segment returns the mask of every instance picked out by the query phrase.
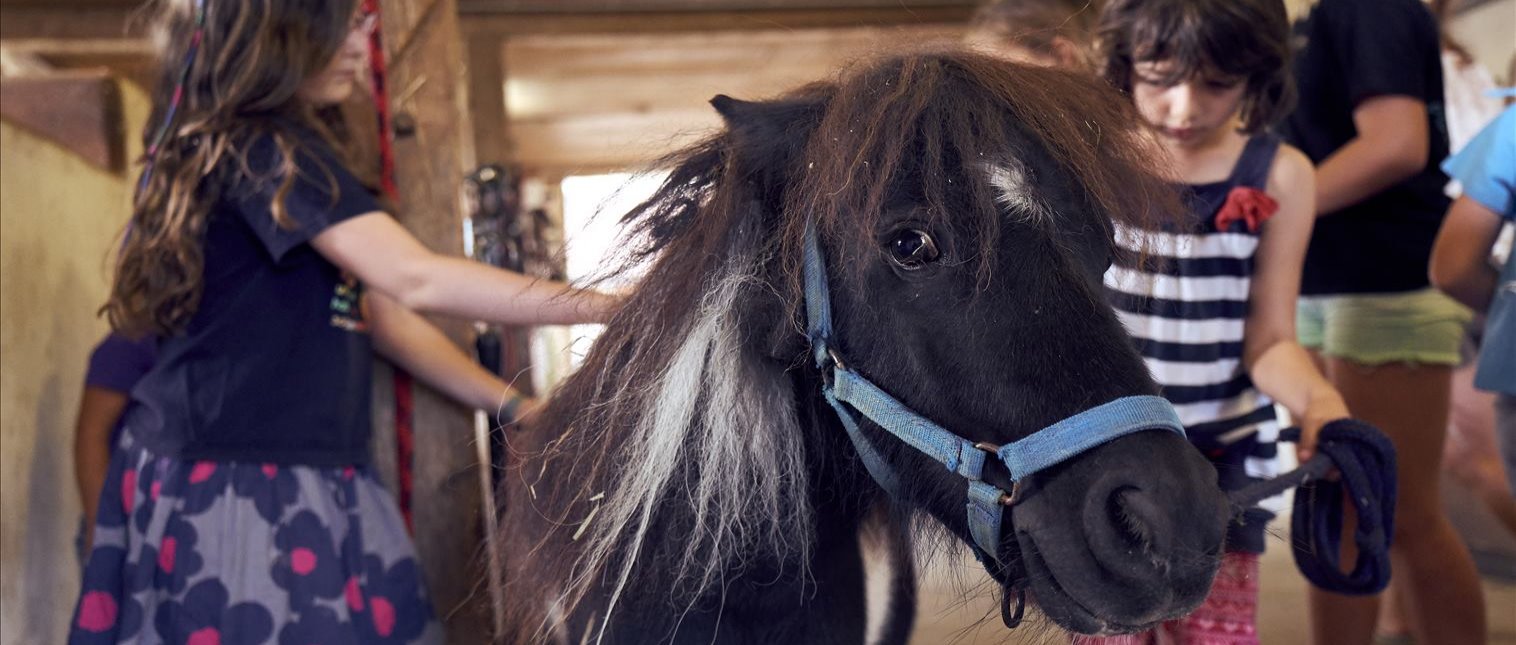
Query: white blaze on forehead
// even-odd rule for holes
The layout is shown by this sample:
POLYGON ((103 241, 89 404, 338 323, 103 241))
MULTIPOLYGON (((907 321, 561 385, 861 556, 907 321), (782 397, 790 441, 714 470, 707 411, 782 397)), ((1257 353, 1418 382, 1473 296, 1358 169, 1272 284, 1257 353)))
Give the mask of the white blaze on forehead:
POLYGON ((1051 211, 1034 195, 1026 174, 1017 164, 985 164, 984 168, 990 185, 995 189, 997 202, 1009 209, 1014 217, 1042 226, 1051 222, 1051 211))

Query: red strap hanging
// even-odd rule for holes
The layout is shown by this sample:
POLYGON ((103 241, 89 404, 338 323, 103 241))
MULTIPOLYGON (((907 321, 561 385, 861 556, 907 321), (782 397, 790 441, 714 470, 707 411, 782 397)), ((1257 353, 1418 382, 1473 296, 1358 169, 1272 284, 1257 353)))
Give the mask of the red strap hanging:
MULTIPOLYGON (((362 11, 377 18, 375 27, 370 33, 369 45, 373 98, 377 115, 381 169, 381 187, 386 196, 393 200, 398 200, 398 191, 395 179, 393 142, 391 136, 389 106, 387 94, 385 58, 382 40, 382 19, 379 0, 363 0, 362 11)), ((413 437, 413 391, 411 375, 396 367, 393 377, 393 393, 395 401, 395 425, 397 460, 398 504, 408 529, 413 529, 412 507, 414 442, 413 437)))

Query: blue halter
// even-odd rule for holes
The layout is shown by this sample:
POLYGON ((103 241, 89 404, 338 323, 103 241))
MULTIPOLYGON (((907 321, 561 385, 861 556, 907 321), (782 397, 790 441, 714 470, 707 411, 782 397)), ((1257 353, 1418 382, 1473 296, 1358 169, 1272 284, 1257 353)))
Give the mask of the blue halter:
POLYGON ((1120 398, 1077 414, 1004 446, 972 442, 919 415, 848 366, 835 346, 837 340, 832 327, 829 290, 824 258, 813 224, 807 226, 804 256, 805 296, 809 337, 816 365, 823 372, 823 395, 836 412, 870 475, 894 498, 902 495, 896 473, 861 432, 856 412, 965 479, 968 484, 967 519, 978 557, 999 563, 999 541, 1005 509, 1016 503, 1020 483, 1031 475, 1121 436, 1147 429, 1165 429, 1184 436, 1184 429, 1170 403, 1158 396, 1132 396, 1120 398), (1010 492, 983 481, 983 471, 988 455, 1004 463, 1014 483, 1010 492))

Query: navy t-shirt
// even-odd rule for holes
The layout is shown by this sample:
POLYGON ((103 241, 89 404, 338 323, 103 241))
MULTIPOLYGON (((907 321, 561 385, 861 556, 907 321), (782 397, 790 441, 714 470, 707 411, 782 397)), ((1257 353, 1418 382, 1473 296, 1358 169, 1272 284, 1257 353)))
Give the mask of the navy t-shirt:
POLYGON ((1429 10, 1418 0, 1321 0, 1304 22, 1296 26, 1296 36, 1305 46, 1294 62, 1299 94, 1298 108, 1282 123, 1281 134, 1318 165, 1358 134, 1352 119, 1357 104, 1375 96, 1404 95, 1427 103, 1430 139, 1426 166, 1415 175, 1364 200, 1317 219, 1305 262, 1301 293, 1309 295, 1404 292, 1428 287, 1427 269, 1431 249, 1449 202, 1442 190, 1448 179, 1437 166, 1449 154, 1443 107, 1443 83, 1437 27, 1429 10))
POLYGON ((368 461, 371 344, 361 308, 361 285, 315 251, 307 241, 330 226, 354 216, 379 210, 377 202, 316 134, 299 129, 306 152, 296 155, 297 178, 285 201, 292 228, 279 227, 270 211, 284 157, 270 136, 250 144, 246 157, 251 176, 230 166, 219 177, 219 191, 204 236, 204 286, 201 301, 183 333, 161 339, 157 363, 133 391, 134 403, 126 423, 135 437, 156 453, 182 458, 336 466, 368 461))
MULTIPOLYGON (((156 338, 151 336, 134 340, 113 332, 107 335, 92 351, 85 377, 85 386, 113 391, 129 396, 137 384, 156 362, 156 338)), ((116 446, 128 411, 124 409, 109 435, 109 446, 116 446)))

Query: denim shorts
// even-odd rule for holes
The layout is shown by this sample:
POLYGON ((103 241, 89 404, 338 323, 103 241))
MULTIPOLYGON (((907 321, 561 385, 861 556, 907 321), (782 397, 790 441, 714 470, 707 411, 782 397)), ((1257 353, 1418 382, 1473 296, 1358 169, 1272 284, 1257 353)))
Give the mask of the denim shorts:
POLYGON ((1456 365, 1460 362, 1459 349, 1466 325, 1472 318, 1471 311, 1435 289, 1428 288, 1412 292, 1383 294, 1356 294, 1300 297, 1297 309, 1297 332, 1300 344, 1325 356, 1340 358, 1367 365, 1403 362, 1436 365, 1456 365))

